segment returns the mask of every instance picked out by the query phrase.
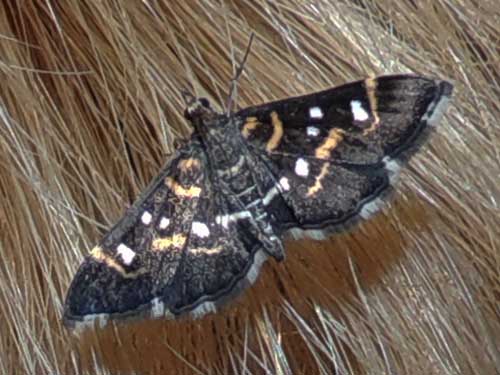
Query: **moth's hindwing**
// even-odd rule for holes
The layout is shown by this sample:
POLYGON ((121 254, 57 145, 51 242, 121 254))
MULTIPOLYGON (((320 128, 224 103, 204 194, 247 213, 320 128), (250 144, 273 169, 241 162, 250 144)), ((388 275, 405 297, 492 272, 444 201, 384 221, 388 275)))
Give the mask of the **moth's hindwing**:
POLYGON ((91 252, 81 265, 69 289, 65 304, 64 321, 70 327, 98 320, 102 325, 109 319, 143 316, 173 318, 187 312, 196 317, 215 310, 218 305, 230 298, 255 281, 260 267, 267 256, 262 250, 263 244, 257 233, 248 225, 248 218, 241 214, 237 221, 226 213, 239 211, 212 182, 207 173, 206 155, 202 146, 193 139, 160 174, 136 203, 91 252))
POLYGON ((408 75, 398 75, 367 79, 310 95, 288 99, 242 110, 237 114, 241 119, 240 131, 242 136, 266 165, 277 181, 285 177, 290 189, 281 195, 294 214, 294 220, 285 219, 281 223, 283 229, 311 230, 310 235, 320 235, 323 229, 343 229, 360 218, 366 218, 379 209, 390 187, 390 181, 397 173, 400 167, 424 140, 444 109, 452 91, 452 85, 447 82, 408 75))

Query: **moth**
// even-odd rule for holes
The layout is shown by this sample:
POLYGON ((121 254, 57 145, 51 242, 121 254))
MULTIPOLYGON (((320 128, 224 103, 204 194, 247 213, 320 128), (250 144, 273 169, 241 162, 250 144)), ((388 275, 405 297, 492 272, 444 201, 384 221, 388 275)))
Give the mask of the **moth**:
POLYGON ((174 318, 183 315, 199 317, 216 309, 255 282, 262 264, 270 257, 281 262, 285 256, 282 239, 290 233, 320 237, 345 228, 362 219, 366 219, 382 207, 395 176, 435 127, 451 96, 453 86, 446 81, 413 75, 392 75, 362 80, 308 95, 290 98, 244 109, 229 115, 215 112, 206 99, 189 98, 185 115, 194 128, 189 141, 180 147, 134 204, 83 261, 68 291, 64 309, 64 322, 71 327, 81 323, 131 317, 174 318))

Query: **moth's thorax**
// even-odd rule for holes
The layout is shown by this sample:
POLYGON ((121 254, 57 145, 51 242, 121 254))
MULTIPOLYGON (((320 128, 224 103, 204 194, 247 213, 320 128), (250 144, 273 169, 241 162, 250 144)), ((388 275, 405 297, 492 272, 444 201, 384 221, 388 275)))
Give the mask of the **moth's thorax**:
POLYGON ((266 253, 279 259, 283 259, 283 246, 272 224, 272 220, 267 211, 265 196, 274 188, 275 183, 270 175, 265 173, 265 166, 250 151, 245 144, 240 130, 244 120, 240 117, 220 114, 211 109, 207 101, 193 99, 186 109, 186 116, 191 122, 203 146, 210 170, 214 171, 214 176, 221 193, 227 197, 231 209, 218 218, 221 223, 242 218, 250 218, 249 229, 258 240, 266 253))
POLYGON ((217 169, 223 169, 227 167, 232 167, 242 153, 242 141, 240 133, 238 129, 239 121, 237 118, 218 115, 218 116, 195 125, 195 130, 199 135, 211 162, 217 165, 217 169))

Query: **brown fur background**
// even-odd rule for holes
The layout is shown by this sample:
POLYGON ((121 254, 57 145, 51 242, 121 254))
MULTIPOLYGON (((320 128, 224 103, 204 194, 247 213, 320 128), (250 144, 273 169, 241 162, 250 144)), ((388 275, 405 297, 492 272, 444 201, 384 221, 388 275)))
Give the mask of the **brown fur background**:
POLYGON ((417 374, 500 374, 499 338, 500 198, 499 1, 421 1, 399 0, 334 2, 326 1, 107 1, 69 2, 12 0, 0 6, 0 374, 417 374), (238 103, 242 107, 276 99, 310 92, 374 74, 410 72, 450 79, 456 84, 453 101, 438 131, 404 171, 393 204, 372 220, 326 242, 306 240, 288 244, 285 263, 269 262, 264 266, 256 285, 218 314, 195 321, 146 321, 91 330, 74 337, 61 324, 62 303, 69 283, 81 259, 154 176, 172 149, 173 140, 188 134, 180 91, 183 87, 208 98, 219 108, 225 103, 234 65, 242 56, 252 30, 257 35, 240 83, 238 103))

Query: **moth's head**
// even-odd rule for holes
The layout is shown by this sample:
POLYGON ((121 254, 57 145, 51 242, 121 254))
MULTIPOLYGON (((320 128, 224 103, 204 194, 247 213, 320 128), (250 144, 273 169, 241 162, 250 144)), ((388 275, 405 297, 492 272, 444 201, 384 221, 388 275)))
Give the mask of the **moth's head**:
POLYGON ((184 115, 187 120, 194 122, 196 119, 207 120, 213 117, 216 113, 213 108, 211 108, 210 102, 205 98, 198 98, 186 92, 182 92, 186 104, 186 108, 184 112, 184 115))

